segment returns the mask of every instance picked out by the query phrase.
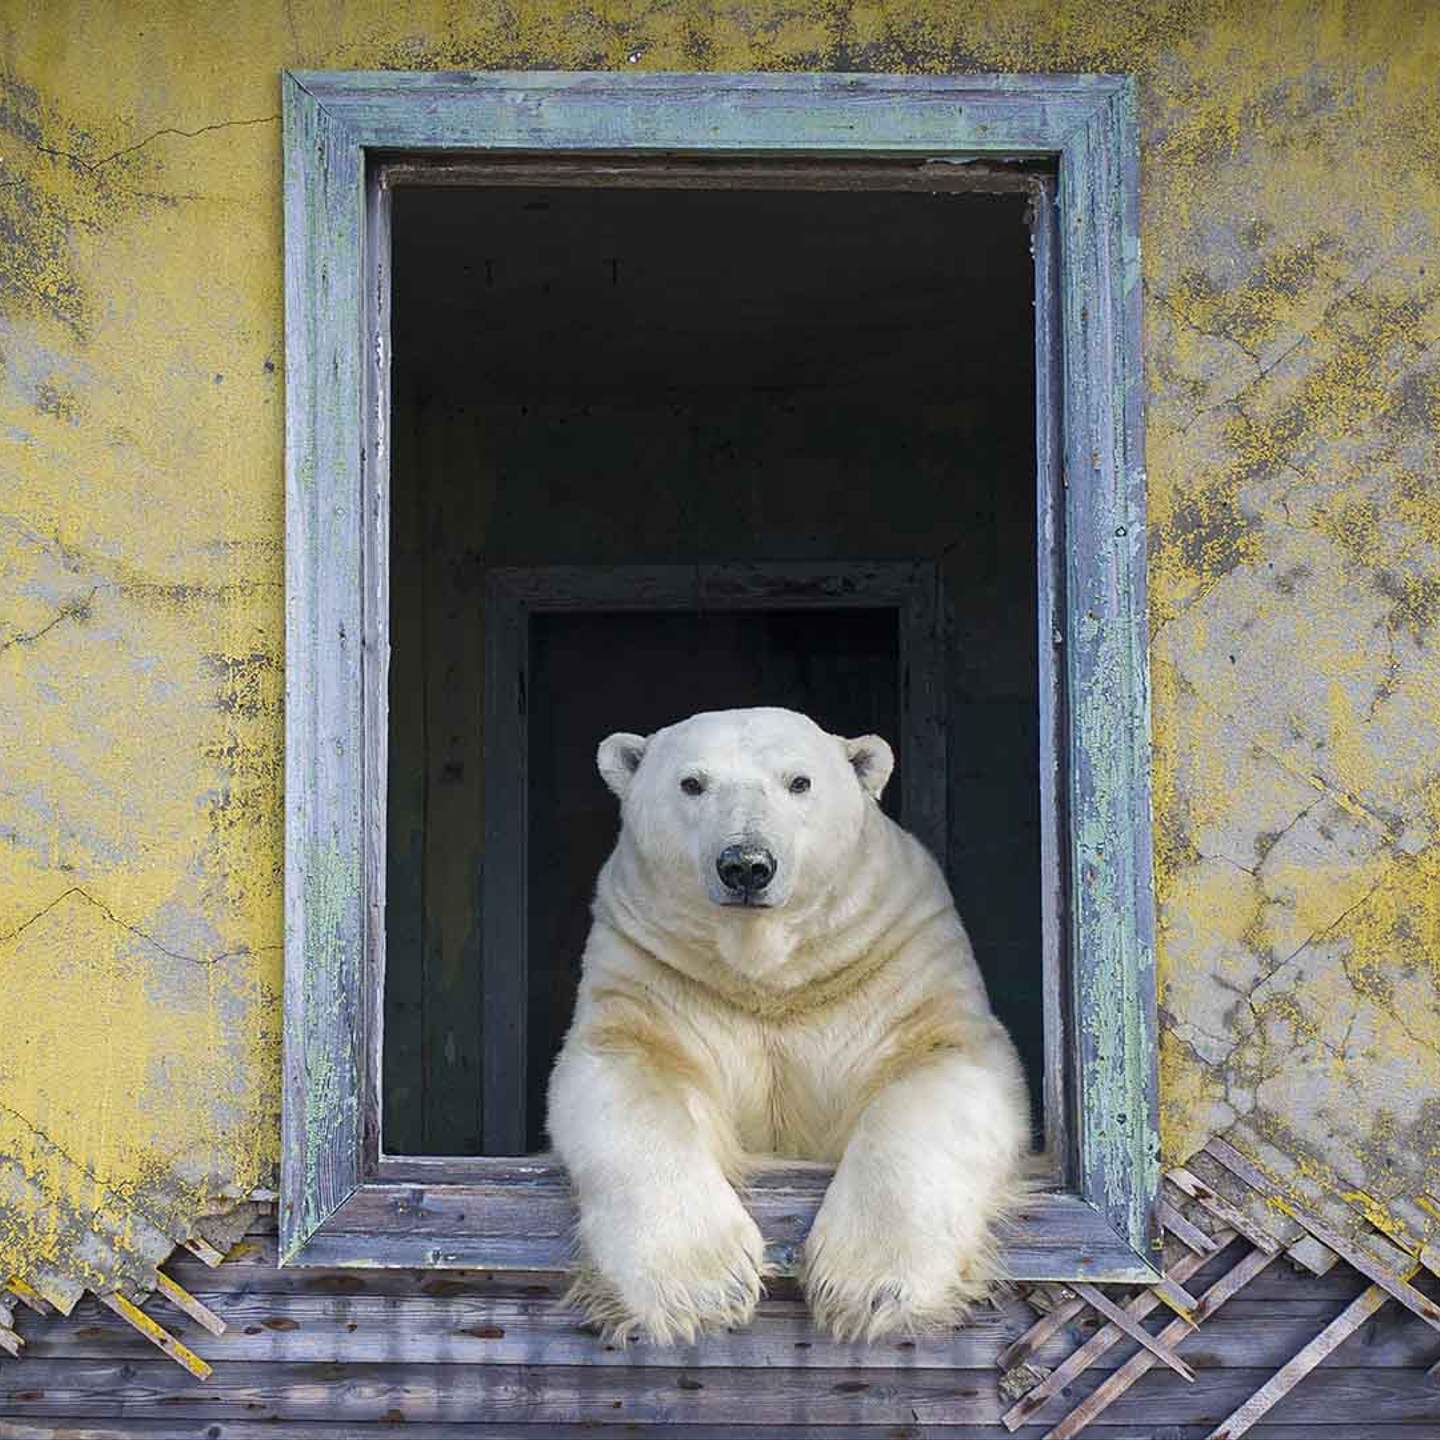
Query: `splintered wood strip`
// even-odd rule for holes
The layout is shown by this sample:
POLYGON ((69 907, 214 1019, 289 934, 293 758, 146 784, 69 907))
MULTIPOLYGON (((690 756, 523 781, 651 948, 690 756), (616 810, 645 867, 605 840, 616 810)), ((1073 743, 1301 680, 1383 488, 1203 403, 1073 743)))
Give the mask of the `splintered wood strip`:
POLYGON ((1286 1249, 1287 1257, 1302 1266, 1312 1274, 1318 1277, 1323 1276, 1339 1262, 1339 1257, 1313 1235, 1307 1234, 1286 1249))
POLYGON ((25 1342, 23 1338, 7 1325, 0 1324, 0 1346, 18 1359, 25 1342))
POLYGON ((1154 1338, 1137 1319, 1133 1319, 1097 1287, 1082 1281, 1071 1282, 1080 1296, 1133 1340, 1191 1384, 1195 1378, 1195 1371, 1154 1338))
POLYGON ((1162 1199, 1158 1202, 1157 1213, 1162 1227, 1194 1253, 1206 1255, 1214 1254, 1219 1248, 1211 1236, 1188 1219, 1168 1201, 1162 1199))
POLYGON ((226 1324, 216 1313, 186 1290, 162 1271, 156 1270, 157 1288, 164 1297, 184 1313, 213 1334, 219 1336, 225 1332, 226 1324))
POLYGON ((1003 1371, 1007 1371, 1033 1354, 1085 1308, 1084 1302, 1076 1297, 1062 1303, 1043 1315, 1023 1334, 1003 1350, 997 1358, 997 1366, 1003 1371))
POLYGON ((1422 1246, 1419 1252, 1419 1258, 1422 1265, 1433 1274, 1440 1278, 1440 1247, 1427 1244, 1422 1246))
POLYGON ((1278 1241, 1255 1223, 1240 1210, 1182 1166, 1167 1171, 1167 1178, 1214 1217, 1249 1240, 1256 1247, 1269 1253, 1277 1253, 1281 1247, 1278 1241))
MULTIPOLYGON (((1093 1392, 1044 1436, 1042 1440, 1070 1440, 1109 1406, 1155 1364, 1155 1357, 1147 1350, 1142 1349, 1115 1371, 1093 1392)), ((1207 1318, 1277 1258, 1278 1251, 1266 1251, 1257 1247, 1210 1287, 1200 1299, 1195 1314, 1197 1323, 1207 1318)), ((1186 1338, 1190 1332, 1186 1322, 1177 1319, 1165 1327, 1156 1337, 1164 1346, 1175 1346, 1186 1338)))
POLYGON ((40 1293, 18 1276, 11 1276, 6 1282, 6 1288, 37 1314, 44 1315, 48 1314, 51 1307, 40 1293))
MULTIPOLYGON (((1107 1323, 1001 1416, 1005 1428, 1013 1431, 1033 1417, 1049 1398, 1069 1383, 1125 1335, 1119 1326, 1107 1323)), ((1124 1307, 1129 1318, 1139 1321, 1163 1303, 1153 1290, 1144 1290, 1124 1307)), ((1187 1279, 1210 1261, 1208 1256, 1189 1254, 1177 1261, 1169 1273, 1181 1280, 1187 1279)), ((1235 1237, 1234 1232, 1222 1231, 1215 1238, 1220 1249, 1224 1249, 1235 1237)))
POLYGON ((224 1259, 224 1254, 198 1234, 182 1242, 184 1247, 209 1267, 214 1268, 220 1265, 224 1259))
POLYGON ((1193 1324, 1190 1318, 1197 1304, 1196 1298, 1186 1289, 1170 1276, 1167 1275, 1150 1287, 1179 1317, 1193 1324))
POLYGON ((1318 1364, 1347 1339, 1392 1297, 1384 1287, 1372 1283, 1313 1339, 1299 1351, 1259 1390, 1215 1429, 1206 1440, 1237 1440, 1318 1364))
POLYGON ((148 1340, 199 1380, 209 1379, 212 1367, 131 1302, 117 1292, 96 1297, 105 1305, 128 1322, 148 1340))
MULTIPOLYGON (((1386 1289, 1392 1296, 1435 1329, 1440 1330, 1440 1306, 1407 1283, 1410 1275, 1418 1269, 1418 1262, 1402 1251, 1396 1251, 1409 1264, 1404 1274, 1389 1270, 1360 1246, 1355 1244, 1324 1221, 1286 1199, 1280 1202, 1286 1212, 1368 1279, 1386 1289)), ((1226 1142, 1212 1138, 1205 1148, 1216 1160, 1255 1188, 1272 1184, 1260 1169, 1226 1142)))

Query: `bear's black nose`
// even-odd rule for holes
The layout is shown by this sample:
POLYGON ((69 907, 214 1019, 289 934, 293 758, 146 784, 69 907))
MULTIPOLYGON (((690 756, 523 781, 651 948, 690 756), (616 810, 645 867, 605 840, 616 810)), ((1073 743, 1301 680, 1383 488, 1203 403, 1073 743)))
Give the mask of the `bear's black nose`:
POLYGON ((743 844, 727 846, 717 857, 716 870, 723 885, 732 893, 750 896, 763 890, 772 880, 776 871, 776 862, 772 853, 760 846, 743 844))

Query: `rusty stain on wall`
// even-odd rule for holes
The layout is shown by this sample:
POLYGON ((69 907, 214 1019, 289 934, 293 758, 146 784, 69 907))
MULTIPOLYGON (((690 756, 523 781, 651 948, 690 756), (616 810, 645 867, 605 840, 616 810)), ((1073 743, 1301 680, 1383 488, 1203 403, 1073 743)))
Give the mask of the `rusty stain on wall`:
POLYGON ((1436 1226, 1440 1177, 1440 660, 1440 87, 1440 9, 1398 0, 1127 0, 733 4, 519 0, 470 12, 433 0, 402 7, 303 0, 207 5, 170 0, 141 7, 15 6, 0 24, 0 399, 7 444, 0 518, 0 972, 9 1004, 0 1064, 0 1270, 35 1277, 58 1297, 146 1276, 173 1241, 275 1174, 278 1131, 282 798, 283 405, 278 71, 283 67, 1013 70, 1129 70, 1140 76, 1164 1143, 1170 1164, 1224 1132, 1314 1205, 1317 1193, 1417 1238, 1436 1226))

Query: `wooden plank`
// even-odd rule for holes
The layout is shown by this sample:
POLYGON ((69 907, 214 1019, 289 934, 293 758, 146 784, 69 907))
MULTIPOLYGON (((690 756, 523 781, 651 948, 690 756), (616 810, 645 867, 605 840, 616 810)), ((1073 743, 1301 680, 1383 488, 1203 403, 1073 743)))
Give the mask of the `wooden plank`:
MULTIPOLYGON (((931 1425, 993 1426, 999 1406, 994 1370, 965 1371, 766 1368, 693 1372, 682 1367, 645 1369, 550 1366, 232 1364, 200 1386, 167 1361, 27 1360, 0 1373, 0 1410, 14 1418, 166 1419, 177 1428, 185 1420, 224 1426, 235 1420, 270 1419, 272 1426, 305 1420, 360 1425, 467 1421, 487 1438, 500 1424, 529 1424, 537 1436, 550 1437, 553 1427, 588 1420, 609 1425, 724 1425, 739 1416, 769 1417, 769 1435, 781 1432, 773 1417, 784 1417, 786 1425, 828 1426, 832 1435, 858 1425, 923 1426, 928 1440, 931 1425)), ((1415 1372, 1354 1368, 1318 1370, 1285 1401, 1285 1419, 1342 1425, 1347 1421, 1433 1421, 1436 1397, 1415 1372)), ((1164 1392, 1167 1424, 1212 1423, 1250 1395, 1269 1375, 1263 1370, 1244 1368, 1200 1373, 1194 1386, 1169 1386, 1164 1392)), ((1156 1395, 1143 1385, 1117 1403, 1111 1414, 1116 1425, 1155 1427, 1156 1395)), ((1075 1387, 1087 1392, 1090 1376, 1075 1387)))
POLYGON ((1315 1237, 1307 1234, 1286 1249, 1287 1257, 1317 1277, 1325 1275, 1338 1263, 1339 1257, 1315 1237))
POLYGON ((182 1241, 183 1247, 209 1267, 218 1267, 225 1259, 225 1255, 202 1236, 197 1235, 182 1241))
POLYGON ((361 364, 364 197, 362 155, 354 136, 303 86, 287 75, 282 82, 284 101, 286 368, 286 825, 284 1034, 280 1211, 284 1253, 291 1256, 353 1190, 359 1178, 363 1138, 361 1094, 366 1068, 364 956, 367 926, 365 844, 366 787, 363 569, 363 382, 361 364))
POLYGON ((125 1297, 116 1292, 97 1296, 101 1303, 116 1313, 152 1344, 198 1379, 209 1379, 213 1368, 125 1297))
MULTIPOLYGON (((1154 1357, 1146 1350, 1140 1350, 1118 1370, 1108 1377, 1047 1434, 1044 1440, 1070 1440, 1123 1395, 1154 1363, 1154 1357)), ((1276 1258, 1276 1252, 1256 1248, 1243 1258, 1205 1292, 1195 1310, 1196 1324, 1206 1319, 1276 1258)), ((1178 1318, 1165 1327, 1157 1338, 1167 1346, 1177 1345, 1189 1335, 1190 1327, 1178 1318)))
MULTIPOLYGON (((412 1186, 375 1182, 361 1184, 302 1251, 287 1257, 287 1263, 336 1265, 356 1264, 446 1269, 565 1269, 572 1258, 573 1201, 562 1171, 551 1166, 549 1179, 524 1183, 412 1186)), ((1157 1278, 1104 1217, 1075 1195, 1038 1193, 1026 1196, 1014 1223, 1000 1244, 1002 1272, 1015 1279, 1065 1279, 1077 1273, 1093 1281, 1150 1284, 1157 1278)), ((803 1241, 828 1185, 828 1171, 818 1165, 805 1174, 791 1168, 758 1172, 742 1196, 766 1238, 768 1262, 780 1273, 797 1273, 803 1241)))
POLYGON ((926 193, 1028 194, 1049 177, 974 160, 962 165, 927 157, 810 160, 776 155, 757 160, 744 157, 616 156, 578 158, 557 153, 541 158, 493 153, 482 158, 453 155, 412 155, 385 162, 379 167, 390 186, 493 188, 582 188, 729 191, 920 191, 926 193))
POLYGON ((213 1335, 222 1335, 226 1329, 225 1322, 208 1307, 162 1271, 157 1270, 156 1275, 157 1288, 164 1297, 213 1335))
MULTIPOLYGON (((139 1418, 120 1420, 29 1420, 0 1418, 0 1440, 218 1440, 214 1426, 202 1419, 182 1421, 139 1418)), ((628 1426, 626 1435, 642 1434, 654 1440, 812 1440, 834 1440, 843 1433, 847 1440, 917 1440, 920 1432, 903 1424, 822 1426, 788 1422, 781 1430, 773 1425, 701 1424, 628 1426)), ((403 1432, 407 1440, 547 1440, 594 1440, 598 1427, 592 1422, 545 1424, 542 1438, 533 1424, 522 1423, 408 1422, 403 1432)), ((1304 1424, 1264 1424, 1254 1432, 1254 1440, 1403 1440, 1431 1440, 1419 1425, 1370 1424, 1350 1417, 1333 1427, 1314 1421, 1304 1424)), ((287 1440, 358 1440, 354 1423, 319 1421, 288 1421, 283 1432, 287 1440)), ((223 1440, 277 1440, 274 1422, 234 1418, 223 1423, 223 1440)), ((994 1427, 946 1424, 925 1426, 923 1440, 994 1440, 994 1427)), ((1097 1426, 1092 1429, 1093 1440, 1131 1440, 1157 1432, 1128 1426, 1097 1426)), ((1158 1431, 1169 1440, 1201 1440, 1205 1426, 1173 1426, 1158 1431)), ((1043 1426, 1034 1426, 1017 1433, 1015 1440, 1042 1440, 1043 1426)), ((376 1427, 376 1434, 390 1434, 389 1428, 376 1427)))
MULTIPOLYGON (((1195 1372, 1148 1332, 1141 1324, 1096 1287, 1082 1281, 1072 1282, 1079 1295, 1133 1340, 1178 1374, 1188 1382, 1194 1382, 1195 1372)), ((1152 1287, 1158 1295, 1158 1287, 1152 1287)))
POLYGON ((1168 1179, 1221 1223, 1244 1236, 1259 1249, 1269 1252, 1278 1252, 1282 1246, 1275 1237, 1250 1219, 1245 1213, 1203 1182, 1185 1167, 1174 1167, 1165 1173, 1168 1179))
POLYGON ((5 1324, 0 1324, 0 1347, 8 1351, 12 1356, 19 1358, 26 1341, 12 1328, 5 1324))
POLYGON ((1216 1253, 1220 1247, 1212 1237, 1190 1221, 1177 1209, 1162 1197, 1157 1206, 1157 1215, 1163 1227, 1196 1254, 1209 1255, 1216 1253))
MULTIPOLYGON (((228 1324, 225 1335, 206 1339, 202 1353, 218 1369, 241 1360, 298 1363, 562 1364, 633 1367, 676 1366, 707 1369, 781 1367, 896 1369, 968 1369, 989 1366, 1022 1322, 1019 1315, 979 1319, 954 1331, 862 1346, 841 1344, 817 1332, 798 1293, 763 1298, 751 1325, 675 1349, 637 1345, 621 1351, 605 1346, 562 1301, 563 1286, 546 1295, 495 1294, 464 1287, 447 1290, 448 1275, 429 1276, 423 1293, 410 1273, 362 1275, 351 1271, 333 1279, 371 1283, 403 1277, 409 1281, 410 1294, 349 1288, 293 1293, 223 1291, 203 1297, 228 1324)), ((1249 1300, 1247 1289, 1187 1343, 1185 1359, 1196 1368, 1277 1369, 1348 1303, 1249 1300)), ((28 1327, 28 1355, 44 1358, 137 1358, 146 1355, 146 1343, 110 1314, 85 1301, 69 1322, 44 1322, 28 1327)), ((1406 1321, 1385 1326, 1324 1363, 1422 1370, 1435 1356, 1429 1330, 1406 1321)), ((1037 1348, 1033 1358, 1040 1366, 1057 1366, 1095 1333, 1096 1318, 1089 1315, 1037 1348)), ((1095 1370, 1114 1369, 1129 1354, 1130 1346, 1115 1344, 1090 1362, 1095 1370)))
POLYGON ((11 1276, 6 1282, 6 1289, 34 1312, 41 1315, 49 1314, 52 1307, 38 1291, 21 1277, 11 1276))
MULTIPOLYGON (((1051 1397, 1073 1382, 1125 1336, 1120 1326, 1111 1323, 1106 1325, 1062 1362, 1001 1416, 1002 1424, 1009 1430, 1016 1430, 1035 1415, 1051 1397)), ((1138 1322, 1164 1302, 1152 1290, 1147 1290, 1134 1297, 1125 1307, 1128 1316, 1138 1322)), ((1170 1271, 1182 1281, 1202 1269, 1210 1257, 1192 1254, 1183 1257, 1170 1271)), ((1232 1232, 1224 1232, 1222 1247, 1235 1237, 1232 1232)))
POLYGON ((1126 85, 1071 134, 1060 159, 1059 204, 1066 239, 1059 257, 1067 571, 1065 648, 1070 744, 1068 757, 1069 917, 1074 943, 1072 972, 1080 1188, 1139 1255, 1151 1254, 1156 1238, 1152 1208, 1159 1189, 1157 1115, 1146 563, 1146 502, 1143 457, 1138 216, 1138 155, 1133 90, 1126 85))
POLYGON ((1187 1290, 1171 1275, 1166 1275, 1150 1287, 1179 1317, 1188 1321, 1197 1304, 1195 1297, 1187 1290))
POLYGON ((371 146, 392 149, 531 151, 822 153, 837 155, 918 152, 936 155, 1051 153, 1126 84, 1120 76, 796 74, 663 74, 596 72, 462 72, 286 72, 371 146), (626 118, 625 134, 617 134, 617 114, 626 118))
POLYGON ((1069 1072, 1072 1028, 1067 1022, 1068 950, 1065 856, 1067 844, 1064 797, 1067 740, 1064 697, 1065 559, 1061 429, 1062 393, 1059 321, 1059 258, 1058 215, 1054 180, 1047 176, 1032 194, 1030 221, 1034 268, 1035 332, 1037 628, 1041 920, 1043 1012, 1045 1039, 1043 1108, 1046 1149, 1061 1176, 1069 1179, 1074 1163, 1069 1072))
POLYGON ((996 1365, 1003 1370, 1008 1370, 1027 1360, 1039 1351, 1041 1347, 1085 1310, 1085 1302, 1076 1296, 1057 1305, 1050 1311, 1040 1316, 1036 1322, 997 1356, 996 1365))
POLYGON ((1372 1284, 1238 1409, 1212 1431, 1206 1440, 1238 1440, 1326 1356, 1341 1345, 1391 1298, 1384 1287, 1372 1284))
MULTIPOLYGON (((1406 1282, 1419 1267, 1417 1261, 1397 1249, 1396 1256, 1407 1267, 1402 1274, 1386 1268, 1362 1247, 1354 1243, 1319 1217, 1286 1199, 1278 1202, 1298 1223, 1373 1282, 1384 1288, 1403 1305, 1433 1328, 1440 1330, 1440 1306, 1406 1282)), ((1223 1140, 1213 1140, 1207 1143, 1206 1151, 1242 1179, 1257 1186, 1271 1184, 1260 1169, 1223 1140)))
POLYGON ((363 1173, 372 1173, 381 1149, 383 1045, 385 1029, 385 964, 387 889, 390 871, 389 797, 390 611, 391 534, 390 507, 393 436, 391 382, 391 205, 389 188, 379 167, 370 166, 365 176, 362 292, 362 431, 360 439, 360 576, 347 578, 361 589, 362 649, 361 661, 364 798, 360 820, 362 852, 361 884, 365 923, 359 1013, 365 1027, 359 1038, 363 1079, 359 1102, 359 1163, 363 1173))

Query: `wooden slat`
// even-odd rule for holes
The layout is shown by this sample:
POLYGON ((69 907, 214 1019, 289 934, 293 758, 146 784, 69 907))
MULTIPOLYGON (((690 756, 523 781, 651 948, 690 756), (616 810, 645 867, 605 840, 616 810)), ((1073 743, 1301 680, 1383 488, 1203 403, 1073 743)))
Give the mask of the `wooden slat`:
POLYGON ((1286 1249, 1287 1257, 1303 1267, 1317 1277, 1326 1275, 1339 1261, 1339 1257, 1314 1236, 1307 1234, 1286 1249))
MULTIPOLYGON (((780 1440, 788 1427, 812 1426, 830 1440, 857 1426, 919 1427, 927 1440, 944 1432, 930 1427, 994 1425, 999 1407, 994 1371, 885 1371, 775 1367, 695 1373, 682 1367, 645 1369, 548 1366, 228 1364, 202 1386, 166 1360, 81 1361, 28 1359, 0 1371, 0 1411, 13 1418, 169 1419, 174 1436, 186 1421, 225 1428, 233 1421, 269 1418, 273 1435, 288 1436, 290 1421, 348 1422, 357 1438, 372 1423, 391 1436, 411 1424, 464 1421, 487 1440, 504 1424, 528 1424, 537 1440, 551 1440, 555 1428, 584 1419, 601 1421, 591 1431, 642 1434, 648 1426, 709 1426, 716 1429, 744 1416, 755 1419, 759 1433, 780 1440)), ((1434 1420, 1434 1396, 1414 1371, 1319 1369, 1284 1402, 1287 1420, 1318 1422, 1434 1420)), ((1111 1413, 1117 1436, 1151 1435, 1159 1425, 1213 1424, 1265 1382, 1268 1369, 1201 1371, 1194 1386, 1166 1385, 1164 1422, 1157 1421, 1155 1396, 1144 1386, 1118 1401, 1111 1413)))
POLYGON ((209 1379, 213 1368, 126 1298, 118 1293, 97 1296, 101 1303, 111 1309, 154 1345, 198 1379, 209 1379))
POLYGON ((1196 1298, 1170 1275, 1163 1277, 1150 1287, 1178 1316, 1190 1323, 1190 1317, 1197 1304, 1196 1298))
MULTIPOLYGON (((558 1165, 531 1164, 528 1182, 414 1186, 375 1181, 361 1184, 291 1263, 341 1265, 364 1259, 366 1265, 434 1269, 564 1269, 571 1263, 574 1214, 570 1187, 558 1165)), ((1093 1207, 1076 1195, 1043 1193, 1026 1196, 1015 1224, 1002 1240, 1000 1270, 1016 1280, 1047 1279, 1082 1271, 1091 1281, 1150 1284, 1155 1273, 1093 1207)), ((827 1168, 786 1166, 759 1170, 741 1194, 767 1242, 767 1258, 780 1274, 797 1272, 803 1240, 824 1196, 830 1173, 827 1168)))
POLYGON ((1004 1371, 1032 1357, 1048 1340, 1084 1311, 1085 1303, 1077 1296, 1060 1303, 1037 1319, 1033 1325, 999 1354, 996 1364, 1004 1371))
MULTIPOLYGON (((352 1422, 290 1420, 283 1427, 283 1440, 360 1440, 368 1433, 396 1440, 492 1440, 603 1440, 607 1430, 585 1422, 546 1422, 543 1427, 523 1422, 407 1421, 400 1430, 397 1422, 376 1426, 373 1432, 358 1430, 352 1422)), ((629 1439, 640 1436, 661 1440, 838 1440, 917 1440, 921 1433, 913 1424, 812 1425, 802 1422, 766 1425, 714 1423, 612 1427, 629 1439)), ((216 1426, 202 1418, 180 1423, 172 1419, 134 1418, 113 1421, 76 1419, 34 1420, 0 1418, 0 1440, 216 1440, 216 1426)), ((1421 1425, 1370 1423, 1352 1414, 1361 1398, 1340 1411, 1347 1417, 1335 1423, 1266 1424, 1255 1434, 1265 1440, 1432 1440, 1421 1425)), ((1139 1436, 1201 1437, 1204 1426, 1144 1428, 1099 1426, 1093 1440, 1136 1440, 1139 1436)), ((273 1421, 228 1418, 219 1429, 223 1440, 282 1440, 273 1421)), ((995 1429, 982 1425, 925 1425, 924 1440, 994 1440, 995 1429)), ((1043 1426, 1032 1426, 1017 1434, 1014 1440, 1042 1440, 1043 1426)))
MULTIPOLYGON (((1140 1350, 1118 1370, 1111 1375, 1046 1435, 1045 1440, 1069 1440, 1124 1394, 1154 1363, 1154 1358, 1147 1350, 1140 1350)), ((1276 1258, 1276 1253, 1256 1247, 1207 1290, 1197 1306, 1195 1316, 1197 1323, 1207 1318, 1276 1258)), ((1177 1345, 1191 1333, 1185 1322, 1177 1319, 1163 1329, 1157 1338, 1167 1346, 1177 1345)))
POLYGON ((1372 1284, 1249 1399, 1214 1430, 1206 1440, 1238 1440, 1266 1413, 1323 1359, 1345 1341, 1391 1297, 1384 1287, 1372 1284))
POLYGON ((157 1289, 171 1303, 214 1335, 222 1335, 226 1328, 225 1322, 211 1309, 192 1295, 174 1280, 162 1271, 156 1270, 157 1289))
MULTIPOLYGON (((239 1362, 347 1364, 384 1362, 453 1365, 585 1365, 610 1368, 754 1368, 977 1369, 992 1365, 1021 1318, 990 1320, 984 1315, 952 1332, 863 1345, 842 1344, 816 1332, 802 1298, 763 1299, 751 1324, 674 1350, 638 1344, 622 1351, 606 1347, 557 1296, 422 1295, 407 1271, 411 1295, 350 1292, 291 1294, 221 1292, 205 1297, 228 1324, 227 1332, 194 1347, 218 1369, 239 1362)), ((1229 1303, 1184 1350, 1194 1367, 1255 1368, 1270 1374, 1306 1343, 1365 1285, 1359 1277, 1351 1295, 1310 1302, 1251 1299, 1249 1289, 1229 1303)), ((86 1300, 68 1321, 37 1322, 26 1329, 27 1355, 46 1358, 144 1359, 147 1344, 111 1313, 86 1300)), ((1325 1362, 1421 1370, 1436 1357, 1430 1330, 1406 1321, 1382 1327, 1366 1344, 1325 1362)), ((1058 1366, 1105 1321, 1088 1317, 1051 1339, 1032 1357, 1039 1366, 1058 1366)), ((1131 1351, 1118 1343, 1091 1362, 1094 1369, 1114 1369, 1131 1351)))
MULTIPOLYGON (((1124 1337, 1124 1332, 1115 1324, 1107 1324, 1054 1369, 1001 1417, 1002 1423, 1013 1432, 1035 1415, 1050 1397, 1075 1380, 1110 1348, 1124 1337)), ((1126 1313, 1138 1322, 1164 1302, 1152 1290, 1146 1290, 1127 1303, 1126 1313)), ((1182 1280, 1199 1271, 1212 1257, 1191 1254, 1183 1256, 1169 1272, 1182 1280)), ((1234 1232, 1224 1231, 1216 1238, 1222 1249, 1235 1238, 1234 1232)))
POLYGON ((1178 1209, 1162 1198, 1157 1205, 1157 1213, 1163 1227, 1195 1253, 1205 1255, 1215 1254, 1219 1247, 1211 1236, 1184 1216, 1178 1209))
POLYGON ((1149 1333, 1138 1320, 1132 1318, 1096 1287, 1084 1282, 1073 1282, 1078 1294, 1128 1336, 1187 1381, 1194 1382, 1195 1372, 1149 1333))
POLYGON ((364 715, 367 677, 363 562, 366 521, 364 310, 363 264, 365 192, 362 151, 343 123, 289 74, 282 76, 285 228, 286 520, 285 960, 282 1119, 281 1214, 286 1256, 294 1254, 356 1186, 363 1144, 361 1097, 367 1065, 364 965, 369 928, 366 849, 367 821, 384 798, 369 793, 364 715))
POLYGON ((11 1276, 6 1283, 6 1288, 35 1313, 42 1315, 50 1313, 51 1306, 37 1290, 23 1279, 17 1276, 11 1276))
MULTIPOLYGON (((1418 1262, 1407 1256, 1409 1267, 1403 1275, 1388 1270, 1362 1247, 1354 1243, 1319 1217, 1286 1199, 1280 1202, 1288 1214, 1370 1280, 1384 1288, 1404 1306, 1435 1329, 1440 1330, 1440 1306, 1407 1283, 1409 1277, 1418 1268, 1418 1262)), ((1240 1178, 1257 1187, 1271 1187, 1271 1182, 1257 1166, 1224 1141, 1211 1139, 1205 1150, 1240 1178)))
POLYGON ((1166 1177, 1187 1195, 1223 1224, 1242 1235, 1258 1248, 1268 1252, 1277 1252, 1281 1247, 1280 1242, 1248 1217, 1245 1213, 1199 1179, 1185 1167, 1174 1167, 1166 1173, 1166 1177))
POLYGON ((24 1339, 13 1329, 8 1325, 0 1324, 0 1345, 12 1355, 18 1358, 25 1344, 24 1339))
POLYGON ((222 1264, 225 1258, 224 1254, 201 1236, 197 1235, 183 1241, 183 1247, 206 1265, 213 1268, 222 1264))

